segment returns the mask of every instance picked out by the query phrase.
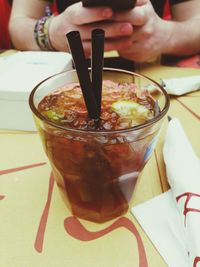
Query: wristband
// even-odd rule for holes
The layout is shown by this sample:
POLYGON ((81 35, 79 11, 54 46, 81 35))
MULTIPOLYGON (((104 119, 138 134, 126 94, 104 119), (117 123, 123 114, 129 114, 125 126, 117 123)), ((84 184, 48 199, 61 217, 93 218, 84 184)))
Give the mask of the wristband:
POLYGON ((55 50, 51 44, 49 37, 49 26, 51 21, 53 17, 54 16, 46 16, 42 17, 38 20, 37 21, 35 25, 34 32, 34 36, 37 44, 40 49, 44 51, 55 51, 55 50))

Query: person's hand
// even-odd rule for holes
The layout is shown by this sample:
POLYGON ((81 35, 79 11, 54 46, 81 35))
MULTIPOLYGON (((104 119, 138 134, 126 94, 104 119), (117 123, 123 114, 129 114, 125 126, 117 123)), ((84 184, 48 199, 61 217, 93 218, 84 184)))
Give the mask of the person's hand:
POLYGON ((137 6, 131 10, 123 11, 114 13, 110 7, 98 7, 84 8, 81 2, 79 2, 70 6, 61 14, 53 18, 50 25, 49 32, 52 45, 56 50, 63 51, 67 51, 68 49, 66 37, 66 33, 75 30, 80 32, 85 53, 87 57, 91 55, 91 31, 95 28, 101 28, 105 30, 105 51, 117 50, 122 57, 137 61, 148 61, 154 59, 156 56, 161 54, 165 45, 167 45, 167 38, 165 23, 155 12, 149 0, 137 0, 137 6))
POLYGON ((170 38, 170 34, 169 23, 161 19, 155 12, 150 1, 147 0, 146 4, 141 5, 143 6, 138 6, 131 10, 123 12, 119 12, 114 15, 112 19, 117 22, 124 21, 130 22, 132 24, 133 28, 132 34, 129 40, 131 40, 131 45, 125 49, 118 49, 119 54, 123 57, 140 62, 151 61, 164 52, 168 43, 168 39, 170 38))
POLYGON ((132 25, 128 22, 113 22, 115 23, 107 22, 112 19, 113 13, 112 9, 108 7, 99 7, 83 8, 81 1, 68 7, 64 12, 59 15, 54 17, 51 22, 49 29, 49 34, 51 43, 53 47, 57 50, 61 51, 65 51, 69 48, 67 46, 66 35, 69 31, 73 31, 75 30, 80 32, 83 44, 84 50, 87 56, 89 56, 91 52, 91 31, 95 28, 100 28, 104 29, 106 33, 106 38, 109 38, 105 43, 105 50, 122 50, 127 47, 131 45, 131 41, 128 37, 132 32, 132 25), (112 40, 114 37, 114 41, 112 40), (108 40, 111 39, 111 41, 108 40))

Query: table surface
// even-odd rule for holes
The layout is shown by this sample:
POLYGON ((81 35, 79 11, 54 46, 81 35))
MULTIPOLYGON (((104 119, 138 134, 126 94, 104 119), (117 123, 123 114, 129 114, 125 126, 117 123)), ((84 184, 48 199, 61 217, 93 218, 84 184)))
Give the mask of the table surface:
MULTIPOLYGON (((166 267, 166 264, 136 220, 129 211, 125 216, 103 224, 98 224, 76 219, 64 205, 53 179, 48 161, 43 151, 38 133, 6 130, 0 130, 0 151, 1 155, 0 168, 0 267, 46 267, 65 266, 76 267, 80 266, 87 267, 166 267)), ((145 167, 143 172, 136 185, 131 205, 133 206, 148 200, 166 191, 169 187, 167 182, 162 154, 162 150, 167 124, 167 117, 164 122, 159 140, 152 157, 145 167)), ((171 97, 171 103, 168 115, 179 118, 196 153, 200 158, 200 90, 180 97, 171 97)), ((140 68, 140 72, 158 81, 162 78, 166 78, 200 74, 200 69, 169 67, 149 64, 140 68)))

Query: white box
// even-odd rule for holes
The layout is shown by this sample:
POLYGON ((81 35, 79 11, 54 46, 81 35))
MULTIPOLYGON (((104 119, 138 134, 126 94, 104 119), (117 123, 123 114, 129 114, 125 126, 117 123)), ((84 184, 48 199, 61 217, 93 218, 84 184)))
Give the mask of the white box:
POLYGON ((35 86, 41 81, 52 75, 62 71, 72 69, 72 61, 70 53, 60 52, 30 52, 18 52, 15 54, 2 59, 0 62, 0 129, 22 130, 31 131, 36 131, 36 129, 31 111, 29 105, 28 100, 30 93, 35 86))

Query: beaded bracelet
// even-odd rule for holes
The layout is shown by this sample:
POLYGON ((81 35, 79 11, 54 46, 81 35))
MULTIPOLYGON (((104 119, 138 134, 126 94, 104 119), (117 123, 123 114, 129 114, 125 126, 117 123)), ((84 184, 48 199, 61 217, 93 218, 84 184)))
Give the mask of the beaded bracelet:
POLYGON ((35 25, 34 32, 34 36, 37 44, 40 49, 44 51, 53 51, 55 50, 51 44, 49 37, 49 26, 51 21, 53 17, 54 16, 46 16, 42 17, 38 20, 37 21, 35 25))

